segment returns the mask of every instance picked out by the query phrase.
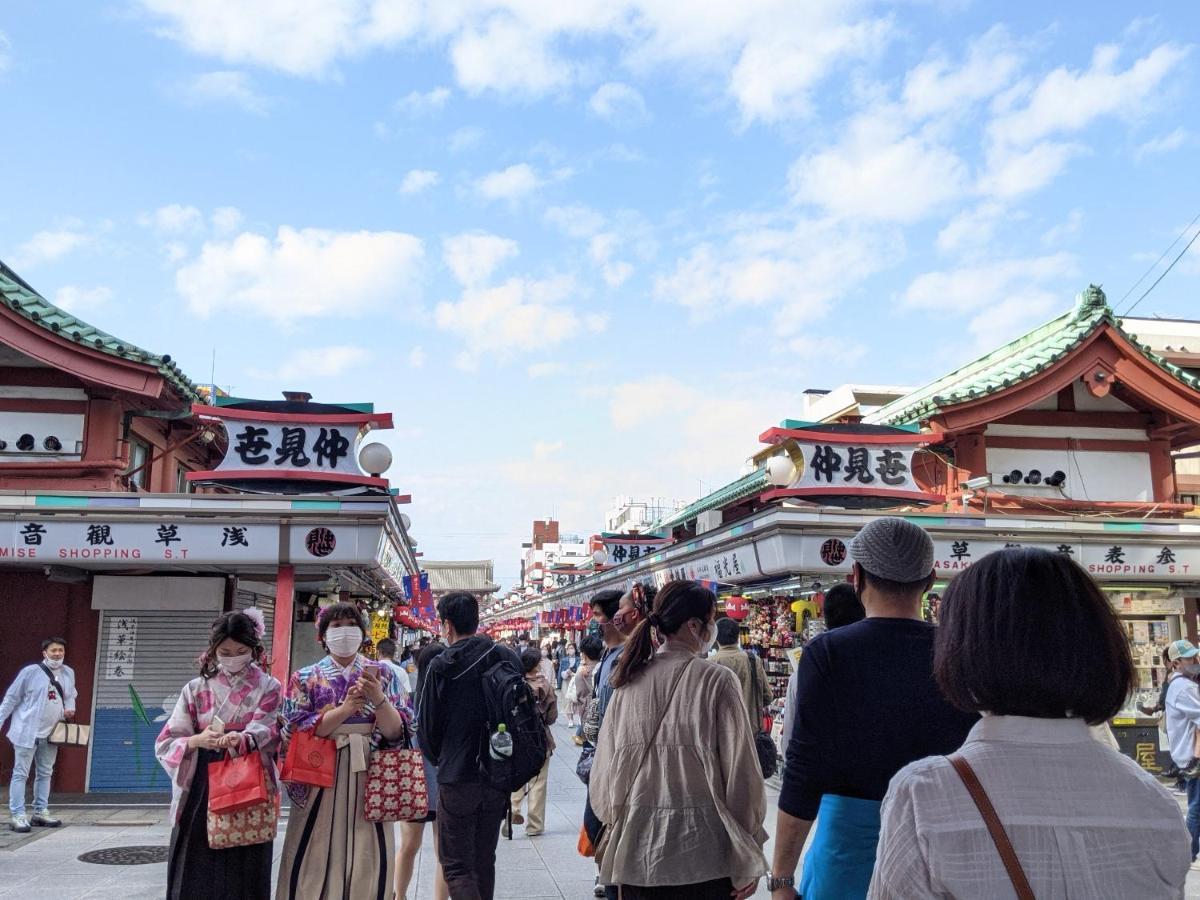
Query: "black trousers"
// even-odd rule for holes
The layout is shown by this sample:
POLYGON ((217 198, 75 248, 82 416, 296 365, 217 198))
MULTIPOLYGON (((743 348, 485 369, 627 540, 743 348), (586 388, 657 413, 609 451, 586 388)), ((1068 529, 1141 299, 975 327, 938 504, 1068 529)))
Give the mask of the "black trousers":
POLYGON ((436 825, 438 830, 440 859, 451 900, 492 900, 495 886, 495 855, 501 827, 509 799, 508 795, 493 788, 478 784, 439 784, 436 825))

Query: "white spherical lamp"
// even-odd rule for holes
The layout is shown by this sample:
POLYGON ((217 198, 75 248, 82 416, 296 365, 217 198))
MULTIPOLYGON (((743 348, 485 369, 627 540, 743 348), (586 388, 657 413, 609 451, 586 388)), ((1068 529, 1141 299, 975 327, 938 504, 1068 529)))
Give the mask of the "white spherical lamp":
POLYGON ((607 564, 609 557, 607 550, 603 548, 599 548, 592 553, 592 559, 596 565, 601 566, 607 564))
POLYGON ((359 452, 358 459, 360 467, 368 474, 376 477, 380 476, 391 466, 393 459, 390 449, 382 443, 376 442, 363 446, 359 452))
POLYGON ((794 482, 798 474, 795 464, 786 456, 775 456, 766 461, 767 478, 769 483, 778 487, 784 487, 794 482))
POLYGON ((407 514, 401 513, 399 517, 402 525, 406 532, 412 528, 412 522, 410 517, 407 514))

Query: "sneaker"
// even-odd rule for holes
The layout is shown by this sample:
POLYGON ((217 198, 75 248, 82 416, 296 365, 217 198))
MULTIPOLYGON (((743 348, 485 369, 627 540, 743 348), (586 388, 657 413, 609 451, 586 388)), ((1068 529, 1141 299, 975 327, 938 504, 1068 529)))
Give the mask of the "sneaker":
POLYGON ((1200 759, 1194 759, 1187 767, 1180 771, 1179 776, 1181 779, 1188 780, 1200 777, 1200 759))
POLYGON ((600 883, 597 875, 593 896, 596 898, 604 898, 606 894, 605 886, 600 883))
POLYGON ((26 816, 22 815, 17 815, 12 817, 10 824, 10 830, 17 833, 29 833, 31 829, 30 823, 26 816))
POLYGON ((512 814, 511 819, 513 824, 518 825, 522 824, 526 821, 523 816, 520 812, 514 811, 512 814))
POLYGON ((35 811, 31 819, 31 824, 35 826, 51 828, 58 828, 63 824, 62 821, 51 816, 49 810, 42 810, 40 811, 35 811))
POLYGON ((573 736, 573 741, 575 745, 581 747, 584 745, 584 741, 582 737, 578 735, 573 736))
POLYGON ((508 823, 504 822, 501 828, 501 836, 505 839, 512 839, 512 832, 510 827, 508 823))

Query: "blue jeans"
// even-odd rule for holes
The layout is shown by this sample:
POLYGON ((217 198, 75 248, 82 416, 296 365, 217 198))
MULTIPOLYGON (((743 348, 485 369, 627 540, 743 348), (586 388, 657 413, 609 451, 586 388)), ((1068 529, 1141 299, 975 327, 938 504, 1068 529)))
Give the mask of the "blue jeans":
POLYGON ((1192 859, 1195 860, 1200 853, 1200 778, 1187 779, 1186 786, 1188 805, 1186 821, 1191 837, 1191 849, 1192 859))
POLYGON ((14 816, 25 815, 25 803, 26 785, 31 767, 35 768, 36 774, 34 784, 34 801, 33 808, 35 813, 46 811, 48 807, 51 779, 58 752, 58 745, 50 744, 45 738, 37 738, 35 748, 14 747, 14 763, 10 787, 10 813, 14 816))

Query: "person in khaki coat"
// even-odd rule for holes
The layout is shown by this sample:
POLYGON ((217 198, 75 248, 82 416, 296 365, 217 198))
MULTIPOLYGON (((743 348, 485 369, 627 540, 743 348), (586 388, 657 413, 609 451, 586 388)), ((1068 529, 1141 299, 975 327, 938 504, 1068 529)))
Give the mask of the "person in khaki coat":
MULTIPOLYGON (((525 833, 528 838, 543 834, 548 784, 548 773, 555 746, 555 742, 550 727, 558 719, 558 705, 556 692, 541 670, 542 656, 538 650, 528 649, 522 653, 521 659, 525 672, 525 677, 531 688, 544 723, 547 741, 547 755, 543 767, 531 782, 511 795, 512 824, 525 824, 525 833), (527 800, 527 816, 521 816, 522 803, 527 800)), ((506 822, 501 832, 507 837, 511 835, 506 822)))
POLYGON ((652 614, 633 631, 612 682, 616 688, 601 731, 592 772, 591 806, 605 827, 597 851, 603 883, 620 885, 622 900, 743 900, 753 895, 768 866, 764 855, 766 798, 739 682, 728 669, 696 656, 708 650, 715 638, 715 595, 694 581, 669 583, 656 597, 652 614), (657 631, 663 644, 656 653, 651 631, 657 631))
POLYGON ((718 651, 710 658, 713 662, 729 668, 738 679, 753 732, 762 731, 762 712, 773 700, 772 690, 762 660, 756 655, 743 650, 738 646, 739 626, 735 620, 725 617, 716 621, 718 651))

